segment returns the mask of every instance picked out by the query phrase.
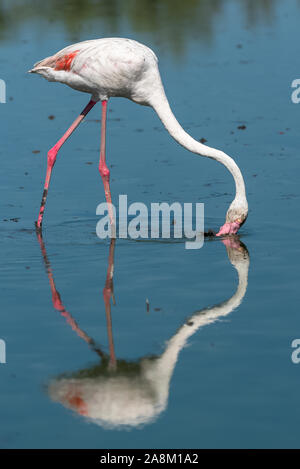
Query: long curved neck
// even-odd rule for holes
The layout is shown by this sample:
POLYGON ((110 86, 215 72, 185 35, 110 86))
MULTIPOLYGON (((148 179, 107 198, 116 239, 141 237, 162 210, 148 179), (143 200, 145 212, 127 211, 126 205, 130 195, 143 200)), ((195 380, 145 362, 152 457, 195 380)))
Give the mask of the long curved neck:
POLYGON ((171 109, 163 88, 162 83, 160 88, 151 98, 151 105, 158 115, 163 124, 169 133, 177 142, 188 150, 196 154, 217 160, 225 166, 230 172, 234 178, 236 189, 235 201, 247 204, 245 186, 243 177, 239 168, 233 159, 222 151, 204 145, 192 138, 181 126, 175 117, 171 109))

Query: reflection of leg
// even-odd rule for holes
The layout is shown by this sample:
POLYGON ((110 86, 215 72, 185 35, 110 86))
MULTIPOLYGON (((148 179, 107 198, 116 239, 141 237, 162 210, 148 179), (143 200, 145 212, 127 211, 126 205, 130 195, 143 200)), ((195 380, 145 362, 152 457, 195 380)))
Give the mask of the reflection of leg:
POLYGON ((52 294, 52 300, 54 308, 61 313, 62 316, 66 318, 67 322, 71 327, 78 335, 80 337, 102 358, 106 356, 99 347, 97 347, 93 339, 88 336, 78 325, 72 316, 65 308, 63 304, 59 293, 56 288, 50 263, 49 258, 48 260, 46 249, 43 240, 41 232, 37 229, 36 231, 42 254, 45 266, 49 281, 52 294))
POLYGON ((38 219, 36 223, 36 228, 41 231, 42 228, 42 224, 45 207, 49 186, 53 168, 55 163, 58 151, 65 142, 68 139, 84 118, 93 107, 96 103, 96 101, 91 100, 88 104, 77 118, 70 127, 56 144, 49 150, 47 160, 47 169, 45 181, 43 194, 40 209, 38 219))
POLYGON ((111 239, 109 253, 107 273, 105 285, 103 291, 103 295, 106 315, 107 327, 109 345, 110 361, 109 366, 112 370, 116 368, 116 360, 115 355, 113 338, 112 329, 111 308, 110 299, 112 298, 113 303, 115 304, 115 300, 113 290, 113 281, 114 263, 114 259, 115 239, 111 239))

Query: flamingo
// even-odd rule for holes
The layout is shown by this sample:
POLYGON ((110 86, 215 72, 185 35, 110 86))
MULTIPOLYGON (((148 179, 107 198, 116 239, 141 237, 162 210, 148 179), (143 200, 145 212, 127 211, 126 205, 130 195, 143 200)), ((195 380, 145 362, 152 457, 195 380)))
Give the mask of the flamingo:
POLYGON ((158 60, 154 52, 146 46, 134 40, 123 38, 103 38, 76 43, 61 50, 55 54, 36 63, 29 72, 38 74, 51 81, 64 83, 74 89, 91 94, 91 99, 77 118, 55 145, 49 151, 47 157, 47 169, 42 199, 38 218, 36 225, 37 230, 41 231, 44 212, 53 167, 56 161, 58 151, 98 101, 102 103, 101 137, 99 171, 103 181, 105 193, 111 224, 114 224, 110 186, 110 172, 107 166, 105 150, 106 144, 106 120, 108 99, 112 97, 125 97, 139 104, 152 107, 171 136, 181 145, 192 153, 219 161, 228 169, 234 178, 235 186, 235 197, 227 210, 225 223, 220 229, 216 236, 235 234, 246 220, 248 213, 248 206, 244 181, 241 171, 233 159, 222 151, 207 146, 194 139, 183 129, 174 116, 165 93, 158 67, 158 60))
POLYGON ((168 406, 171 380, 181 351, 196 332, 206 326, 226 317, 242 303, 248 287, 248 275, 250 260, 248 250, 236 234, 232 236, 222 239, 230 262, 237 272, 238 276, 238 283, 235 293, 228 299, 214 306, 200 309, 192 314, 179 328, 166 343, 164 350, 160 355, 145 356, 136 361, 130 361, 117 358, 115 354, 112 327, 110 300, 113 296, 113 282, 115 239, 111 239, 107 267, 107 272, 103 295, 106 317, 109 348, 109 354, 105 353, 102 349, 78 324, 73 317, 66 309, 56 288, 53 273, 41 233, 37 232, 38 238, 52 293, 53 306, 66 320, 76 334, 85 341, 100 361, 93 365, 72 373, 64 373, 55 378, 51 379, 47 387, 48 394, 52 400, 59 403, 72 410, 88 421, 109 429, 135 428, 153 422, 168 406))

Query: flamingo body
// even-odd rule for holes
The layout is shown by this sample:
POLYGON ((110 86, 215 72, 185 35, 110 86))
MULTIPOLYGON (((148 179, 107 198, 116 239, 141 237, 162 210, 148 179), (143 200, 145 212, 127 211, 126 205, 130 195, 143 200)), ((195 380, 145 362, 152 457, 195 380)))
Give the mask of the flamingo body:
POLYGON ((69 46, 63 49, 55 54, 36 63, 30 72, 40 74, 49 81, 61 82, 77 90, 90 93, 93 100, 107 100, 112 97, 124 97, 132 100, 140 104, 150 104, 154 86, 159 76, 158 65, 158 59, 152 50, 134 40, 118 38, 105 38, 86 41, 69 46))

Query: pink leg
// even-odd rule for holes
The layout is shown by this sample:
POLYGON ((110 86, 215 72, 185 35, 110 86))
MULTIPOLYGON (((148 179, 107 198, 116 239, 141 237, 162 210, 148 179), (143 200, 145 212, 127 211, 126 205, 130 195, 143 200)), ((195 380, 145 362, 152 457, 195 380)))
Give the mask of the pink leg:
POLYGON ((114 228, 114 219, 113 212, 111 204, 112 204, 111 194, 109 180, 110 182, 110 172, 106 164, 106 158, 105 154, 106 144, 106 127, 107 105, 107 100, 103 100, 102 103, 101 134, 100 157, 99 167, 99 171, 103 181, 105 193, 106 201, 108 205, 108 210, 111 224, 114 228))
POLYGON ((84 118, 93 107, 96 103, 96 101, 91 100, 88 104, 66 132, 58 142, 49 150, 47 160, 47 169, 45 182, 43 194, 39 214, 38 219, 36 225, 37 230, 41 231, 42 227, 42 222, 45 208, 46 200, 50 182, 53 167, 55 163, 58 151, 65 142, 82 121, 84 118))

